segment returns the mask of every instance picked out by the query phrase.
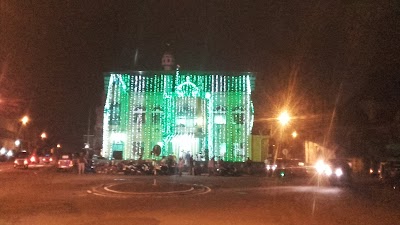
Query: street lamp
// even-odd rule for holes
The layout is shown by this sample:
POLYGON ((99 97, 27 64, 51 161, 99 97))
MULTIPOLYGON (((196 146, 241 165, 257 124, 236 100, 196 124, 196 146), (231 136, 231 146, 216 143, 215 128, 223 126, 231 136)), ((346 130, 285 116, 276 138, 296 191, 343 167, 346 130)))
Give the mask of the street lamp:
POLYGON ((42 140, 45 140, 43 139, 47 138, 47 136, 45 132, 44 131, 41 135, 42 140))
POLYGON ((29 122, 29 117, 25 115, 24 117, 23 115, 23 119, 22 117, 21 121, 24 126, 29 122))
MULTIPOLYGON (((291 118, 288 112, 285 110, 286 111, 282 111, 277 118, 277 119, 281 126, 280 127, 280 131, 278 143, 277 142, 277 147, 275 152, 274 161, 275 161, 278 156, 278 150, 279 152, 282 144, 282 138, 284 131, 285 126, 288 124, 291 119, 291 118)), ((283 151, 282 149, 282 153, 286 156, 287 155, 287 151, 283 151)))
POLYGON ((18 147, 20 146, 21 142, 18 138, 15 142, 15 146, 18 147))
POLYGON ((279 123, 283 126, 286 126, 289 122, 291 118, 290 117, 290 116, 287 111, 283 111, 278 117, 278 119, 279 123))
MULTIPOLYGON (((26 134, 26 130, 22 127, 26 126, 29 121, 29 117, 26 115, 24 115, 20 120, 21 124, 19 128, 19 132, 18 132, 21 137, 22 135, 22 139, 17 141, 20 143, 18 143, 18 147, 22 150, 23 149, 22 144, 23 146, 26 142, 27 143, 26 137, 25 132, 26 134)), ((24 147, 26 147, 25 145, 24 147)))

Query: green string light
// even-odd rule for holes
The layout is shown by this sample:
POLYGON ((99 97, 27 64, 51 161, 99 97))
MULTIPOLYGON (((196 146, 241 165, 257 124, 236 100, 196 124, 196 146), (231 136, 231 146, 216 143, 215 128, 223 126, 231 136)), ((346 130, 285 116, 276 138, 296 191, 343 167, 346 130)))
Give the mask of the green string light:
POLYGON ((120 74, 109 73, 105 76, 106 88, 106 98, 104 110, 103 145, 102 155, 111 159, 115 152, 120 152, 124 159, 136 159, 142 153, 145 160, 153 157, 151 153, 154 145, 159 144, 162 148, 161 156, 171 155, 180 156, 187 152, 195 156, 201 156, 196 160, 204 160, 205 149, 208 149, 208 157, 218 156, 227 161, 244 161, 251 153, 249 141, 254 118, 254 110, 251 98, 251 93, 254 88, 254 76, 250 73, 241 74, 237 73, 227 73, 217 74, 202 72, 183 72, 178 70, 173 74, 166 74, 162 72, 142 71, 120 74), (153 121, 158 116, 159 120, 153 121))

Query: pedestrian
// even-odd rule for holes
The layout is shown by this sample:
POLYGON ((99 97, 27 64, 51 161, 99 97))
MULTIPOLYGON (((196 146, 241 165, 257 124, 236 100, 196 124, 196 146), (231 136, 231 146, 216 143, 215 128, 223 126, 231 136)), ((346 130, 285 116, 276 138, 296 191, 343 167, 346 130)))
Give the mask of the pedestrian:
POLYGON ((78 174, 84 174, 85 165, 87 164, 87 161, 85 156, 82 151, 79 155, 78 160, 78 174))
POLYGON ((179 160, 178 165, 178 173, 180 177, 182 174, 183 169, 185 161, 182 156, 179 160))
POLYGON ((213 156, 209 161, 208 164, 208 168, 209 176, 215 175, 214 174, 215 160, 213 156))
POLYGON ((190 156, 189 161, 189 173, 190 175, 194 175, 194 163, 193 156, 190 156))
POLYGON ((248 174, 250 175, 252 172, 252 160, 248 157, 246 161, 246 165, 247 173, 248 174))

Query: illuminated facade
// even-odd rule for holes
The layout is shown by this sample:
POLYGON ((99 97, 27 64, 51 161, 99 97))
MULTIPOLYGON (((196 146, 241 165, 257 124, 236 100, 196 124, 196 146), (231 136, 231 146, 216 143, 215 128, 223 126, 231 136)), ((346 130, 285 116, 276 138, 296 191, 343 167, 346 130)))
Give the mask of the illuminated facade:
POLYGON ((214 156, 221 157, 226 161, 237 162, 242 162, 251 156, 251 133, 254 117, 254 111, 251 96, 254 86, 255 78, 253 74, 248 72, 242 73, 191 71, 133 71, 117 73, 108 73, 104 76, 106 97, 104 108, 103 135, 103 146, 102 155, 107 158, 137 159, 141 156, 145 159, 152 159, 157 158, 152 153, 153 147, 157 145, 161 146, 161 153, 159 157, 173 155, 180 157, 188 154, 193 155, 196 160, 206 160, 214 156))

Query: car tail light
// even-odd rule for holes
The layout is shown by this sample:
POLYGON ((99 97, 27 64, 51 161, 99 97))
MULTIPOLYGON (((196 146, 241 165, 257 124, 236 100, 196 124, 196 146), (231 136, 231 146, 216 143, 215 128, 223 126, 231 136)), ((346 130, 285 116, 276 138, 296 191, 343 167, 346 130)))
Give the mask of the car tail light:
POLYGON ((69 166, 72 167, 73 166, 73 162, 71 161, 70 160, 69 166))
POLYGON ((16 164, 19 162, 16 160, 13 162, 16 164))
POLYGON ((49 160, 51 163, 53 161, 51 157, 49 160))
POLYGON ((24 161, 24 165, 27 165, 28 164, 28 160, 26 158, 24 161))
POLYGON ((35 162, 36 160, 35 156, 32 156, 30 159, 31 162, 35 162))

